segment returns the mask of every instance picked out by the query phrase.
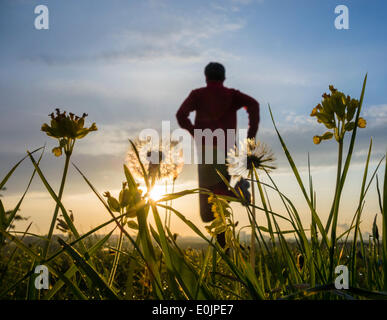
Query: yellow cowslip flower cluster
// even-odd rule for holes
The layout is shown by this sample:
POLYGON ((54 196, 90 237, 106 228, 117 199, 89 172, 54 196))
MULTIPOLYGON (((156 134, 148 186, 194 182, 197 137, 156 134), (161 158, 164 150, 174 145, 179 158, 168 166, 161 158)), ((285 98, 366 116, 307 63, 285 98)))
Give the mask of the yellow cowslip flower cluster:
POLYGON ((93 131, 97 131, 97 127, 94 122, 90 127, 84 127, 84 122, 87 115, 86 113, 83 113, 82 117, 77 116, 72 113, 66 114, 66 111, 60 113, 60 109, 56 109, 56 113, 50 113, 51 120, 50 124, 44 123, 41 128, 41 130, 51 137, 58 139, 59 143, 58 147, 53 148, 52 152, 58 157, 62 155, 62 149, 66 155, 71 155, 75 141, 76 139, 80 139, 84 138, 87 134, 93 131))
POLYGON ((314 144, 318 144, 322 141, 331 139, 333 136, 339 142, 343 140, 345 133, 353 130, 356 125, 360 128, 366 128, 366 120, 360 117, 355 125, 354 117, 359 106, 359 101, 356 99, 352 99, 349 95, 345 96, 345 94, 339 91, 331 85, 329 87, 330 94, 324 93, 322 96, 322 101, 315 107, 313 109, 309 116, 316 117, 318 123, 323 123, 327 129, 333 130, 325 132, 323 135, 317 135, 313 137, 314 144))
POLYGON ((215 200, 214 196, 210 195, 208 198, 208 203, 211 204, 211 211, 214 215, 214 218, 217 219, 221 217, 220 213, 219 215, 219 210, 215 200))
POLYGON ((217 195, 210 195, 208 198, 208 203, 211 204, 211 210, 214 214, 214 220, 207 226, 205 226, 206 230, 210 233, 211 236, 215 236, 219 234, 224 232, 226 236, 226 247, 233 247, 233 243, 235 239, 233 232, 238 223, 233 223, 231 208, 226 200, 216 196, 217 195))

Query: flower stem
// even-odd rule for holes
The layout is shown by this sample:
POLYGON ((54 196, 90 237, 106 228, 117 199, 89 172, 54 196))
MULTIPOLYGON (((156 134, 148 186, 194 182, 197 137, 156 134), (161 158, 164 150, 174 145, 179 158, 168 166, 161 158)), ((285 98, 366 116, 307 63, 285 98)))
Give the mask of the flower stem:
POLYGON ((343 139, 340 139, 339 143, 338 152, 338 164, 337 171, 336 188, 334 197, 333 208, 331 218, 332 216, 331 242, 330 255, 330 272, 329 276, 331 281, 333 279, 334 257, 335 248, 336 244, 336 234, 338 215, 339 206, 341 193, 340 183, 341 177, 342 162, 343 146, 343 139))
MULTIPOLYGON (((253 271, 255 270, 255 232, 256 234, 255 228, 256 220, 255 201, 255 190, 254 183, 253 180, 251 184, 252 186, 252 200, 253 204, 252 211, 252 216, 253 220, 251 224, 251 234, 250 253, 250 261, 253 271)), ((250 177, 252 181, 253 179, 253 172, 254 171, 250 170, 250 177)))
MULTIPOLYGON (((108 283, 109 287, 112 287, 114 280, 118 264, 122 247, 123 237, 123 233, 121 228, 118 242, 117 244, 117 248, 115 254, 112 268, 111 272, 109 276, 108 283)), ((120 222, 123 227, 124 227, 123 221, 123 217, 120 222)))
MULTIPOLYGON (((48 235, 48 239, 44 248, 43 255, 43 259, 47 258, 47 256, 52 238, 55 225, 59 209, 59 205, 57 202, 55 209, 51 223, 48 235)), ((71 154, 66 154, 65 163, 62 176, 62 179, 58 195, 58 200, 61 201, 64 189, 66 179, 69 165, 70 161, 71 154)))

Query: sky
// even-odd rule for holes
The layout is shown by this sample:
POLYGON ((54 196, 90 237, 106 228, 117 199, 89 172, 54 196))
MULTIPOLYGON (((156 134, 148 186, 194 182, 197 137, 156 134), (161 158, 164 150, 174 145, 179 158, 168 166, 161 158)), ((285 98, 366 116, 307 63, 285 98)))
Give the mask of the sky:
MULTIPOLYGON (((225 86, 238 89, 254 97, 261 103, 261 117, 258 138, 270 145, 276 155, 278 168, 272 175, 282 191, 296 203, 307 227, 310 215, 276 136, 268 111, 269 103, 277 125, 306 182, 307 155, 311 159, 313 179, 317 193, 317 208, 322 220, 326 220, 333 194, 337 155, 337 143, 329 141, 316 146, 311 140, 314 135, 324 133, 324 128, 308 115, 331 84, 352 97, 359 98, 364 76, 369 73, 362 114, 367 121, 367 128, 358 131, 358 140, 343 197, 339 220, 343 230, 348 226, 356 209, 366 155, 371 137, 374 141, 370 169, 371 173, 386 151, 387 97, 387 64, 385 59, 387 46, 387 3, 383 0, 366 1, 298 0, 213 0, 178 1, 158 0, 128 1, 74 0, 58 1, 0 0, 0 177, 4 176, 27 151, 48 144, 40 167, 56 191, 59 187, 63 158, 56 158, 49 152, 57 143, 39 131, 42 123, 49 121, 48 115, 57 107, 79 114, 88 113, 88 121, 97 123, 99 130, 77 143, 72 160, 85 174, 101 193, 108 190, 117 195, 124 177, 122 168, 129 145, 128 138, 135 138, 143 128, 161 128, 161 121, 171 121, 172 128, 178 127, 175 117, 176 111, 192 89, 205 86, 203 70, 208 61, 220 61, 226 68, 225 86), (42 4, 49 8, 49 30, 38 30, 34 28, 35 7, 42 4), (342 4, 349 8, 349 30, 335 29, 335 7, 342 4)), ((63 200, 66 207, 74 212, 76 226, 85 232, 110 218, 77 172, 71 167, 63 200)), ((21 214, 30 219, 17 225, 22 229, 31 221, 33 232, 47 233, 55 204, 36 177, 21 209, 21 214)), ((7 183, 2 199, 6 209, 11 209, 22 195, 33 169, 26 160, 7 183)), ((370 231, 373 219, 378 210, 376 188, 373 182, 369 191, 363 217, 363 231, 370 231)), ((202 227, 198 213, 198 199, 191 196, 175 204, 187 217, 202 227)), ((176 184, 176 190, 197 187, 196 166, 186 164, 176 184)), ((176 217, 174 231, 183 235, 193 235, 176 217)), ((238 127, 247 128, 247 115, 243 110, 238 112, 238 127)), ((243 210, 235 205, 236 218, 246 225, 248 220, 243 210)), ((273 207, 283 210, 273 194, 273 207)), ((380 168, 379 179, 384 176, 380 168)), ((258 220, 265 223, 261 215, 258 220)))

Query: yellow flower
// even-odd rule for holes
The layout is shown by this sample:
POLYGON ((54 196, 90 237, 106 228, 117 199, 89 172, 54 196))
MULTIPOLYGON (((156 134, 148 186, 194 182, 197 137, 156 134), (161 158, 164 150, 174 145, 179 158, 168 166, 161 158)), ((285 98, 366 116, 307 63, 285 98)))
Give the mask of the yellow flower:
POLYGON ((313 109, 310 115, 310 116, 314 117, 312 116, 316 116, 317 112, 317 107, 313 108, 313 109))
POLYGON ((312 117, 317 115, 317 112, 322 110, 322 108, 321 104, 319 104, 314 108, 313 109, 310 115, 311 117, 312 115, 312 117))
POLYGON ((56 114, 52 113, 50 114, 51 120, 50 124, 44 123, 41 128, 41 131, 45 132, 48 136, 54 138, 58 139, 59 145, 52 150, 53 154, 58 157, 62 155, 62 149, 66 155, 70 156, 72 152, 75 140, 84 138, 87 134, 93 131, 97 131, 97 127, 94 122, 90 127, 85 127, 84 124, 87 115, 85 112, 81 117, 77 116, 72 113, 66 114, 66 111, 60 113, 60 109, 56 109, 56 114))
POLYGON ((52 151, 56 157, 58 157, 62 155, 62 148, 58 147, 56 147, 52 149, 52 151))
POLYGON ((329 90, 333 93, 337 92, 337 90, 336 87, 335 89, 333 85, 329 85, 329 90))
POLYGON ((319 136, 314 136, 313 139, 313 143, 316 144, 320 144, 321 140, 321 137, 319 136))
POLYGON ((84 126, 84 122, 87 115, 85 112, 80 118, 72 113, 66 114, 66 111, 62 112, 62 114, 58 108, 56 110, 56 114, 50 113, 51 121, 50 125, 46 123, 42 124, 41 130, 51 137, 59 139, 65 138, 70 139, 80 139, 86 136, 89 132, 98 131, 95 122, 88 128, 84 126))
POLYGON ((212 204, 211 209, 212 213, 213 212, 215 220, 216 219, 220 217, 220 216, 218 212, 218 208, 217 208, 216 204, 212 204))
POLYGON ((357 124, 359 128, 365 128, 367 123, 365 119, 361 117, 359 117, 358 122, 357 124))

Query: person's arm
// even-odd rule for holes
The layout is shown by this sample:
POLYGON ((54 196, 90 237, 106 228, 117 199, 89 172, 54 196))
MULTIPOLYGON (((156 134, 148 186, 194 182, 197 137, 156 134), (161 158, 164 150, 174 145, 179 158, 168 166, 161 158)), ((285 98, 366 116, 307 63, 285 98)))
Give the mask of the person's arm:
POLYGON ((178 111, 176 115, 177 121, 181 128, 188 130, 193 137, 194 134, 194 127, 192 123, 189 118, 189 114, 193 111, 194 111, 196 107, 194 94, 193 90, 189 95, 184 101, 178 111))
POLYGON ((248 129, 248 138, 255 138, 256 134, 258 130, 260 118, 260 106, 258 101, 251 97, 237 90, 234 90, 233 99, 233 103, 236 109, 243 107, 247 110, 249 120, 248 129))

